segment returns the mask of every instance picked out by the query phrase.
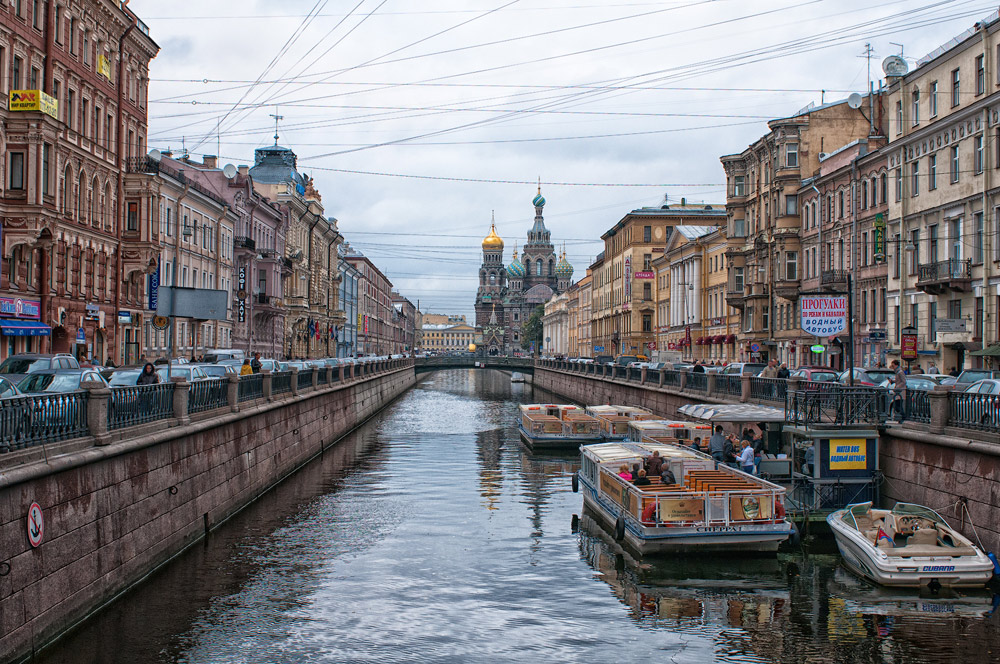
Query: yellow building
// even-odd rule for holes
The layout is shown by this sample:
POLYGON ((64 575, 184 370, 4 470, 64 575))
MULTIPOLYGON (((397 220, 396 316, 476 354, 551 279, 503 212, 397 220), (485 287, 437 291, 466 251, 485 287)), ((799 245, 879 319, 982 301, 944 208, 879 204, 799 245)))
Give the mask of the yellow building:
MULTIPOLYGON (((463 322, 453 323, 424 323, 421 329, 421 337, 423 341, 423 352, 430 352, 468 351, 469 345, 475 342, 475 328, 463 322)), ((425 321, 428 316, 424 314, 425 321)))

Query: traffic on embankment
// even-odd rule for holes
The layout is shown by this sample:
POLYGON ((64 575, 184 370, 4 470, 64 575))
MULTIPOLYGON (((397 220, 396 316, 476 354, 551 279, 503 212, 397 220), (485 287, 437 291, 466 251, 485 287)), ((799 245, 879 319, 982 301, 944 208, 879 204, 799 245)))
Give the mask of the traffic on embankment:
POLYGON ((79 391, 0 398, 0 615, 2 619, 0 662, 25 660, 174 557, 404 393, 416 382, 412 358, 384 358, 350 365, 318 367, 187 382, 182 375, 167 383, 108 388, 104 383, 86 384, 79 391))

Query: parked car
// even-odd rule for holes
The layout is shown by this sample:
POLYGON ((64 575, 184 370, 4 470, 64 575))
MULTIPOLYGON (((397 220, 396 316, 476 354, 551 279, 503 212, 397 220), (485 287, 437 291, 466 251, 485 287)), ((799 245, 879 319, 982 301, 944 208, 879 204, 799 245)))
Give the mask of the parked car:
POLYGON ((740 375, 757 376, 767 365, 764 363, 748 363, 734 362, 726 366, 722 372, 725 375, 740 375))
POLYGON ((1000 379, 995 379, 991 378, 977 381, 960 391, 967 393, 1000 395, 1000 379))
MULTIPOLYGON (((907 390, 932 391, 938 383, 924 375, 908 375, 906 379, 907 390)), ((894 387, 895 377, 890 377, 879 383, 878 387, 890 389, 894 387)))
MULTIPOLYGON (((862 368, 857 367, 853 368, 854 386, 863 386, 872 387, 876 386, 887 378, 892 378, 895 372, 891 369, 885 368, 862 368)), ((838 378, 838 382, 845 385, 849 385, 849 379, 850 375, 848 371, 843 371, 838 378)))
POLYGON ((240 349, 211 349, 204 352, 205 363, 214 364, 218 363, 222 360, 238 360, 242 361, 245 357, 244 351, 240 349))
POLYGON ((16 396, 23 394, 11 380, 0 376, 0 399, 16 396))
POLYGON ((142 367, 128 367, 115 370, 108 379, 109 386, 114 387, 135 386, 142 371, 142 367))
POLYGON ((220 364, 204 364, 196 365, 210 378, 223 378, 232 375, 239 375, 239 367, 235 365, 218 363, 220 364))
POLYGON ((988 379, 996 379, 1000 378, 1000 371, 994 371, 982 369, 971 369, 962 371, 956 380, 955 385, 957 390, 963 390, 966 386, 971 385, 981 380, 988 379))
POLYGON ((839 372, 828 367, 800 367, 790 373, 790 377, 797 377, 804 380, 819 382, 836 382, 839 377, 839 372))
POLYGON ((99 372, 92 369, 68 369, 60 370, 37 371, 25 377, 16 385, 21 392, 28 394, 35 393, 52 393, 69 392, 79 390, 81 382, 98 382, 107 384, 99 372))
POLYGON ((944 387, 954 388, 957 378, 945 374, 922 374, 922 377, 934 381, 937 385, 946 386, 944 387))
POLYGON ((10 356, 0 364, 0 374, 16 384, 28 375, 39 372, 77 369, 81 367, 74 356, 65 354, 20 353, 10 356))
POLYGON ((613 356, 609 355, 599 355, 594 358, 595 364, 602 365, 610 365, 614 364, 614 360, 613 356))
POLYGON ((615 364, 620 367, 628 367, 631 363, 639 362, 638 356, 634 355, 619 355, 615 360, 615 364))
POLYGON ((165 365, 156 369, 161 382, 168 382, 173 378, 182 377, 188 382, 192 382, 202 380, 207 380, 209 377, 203 369, 197 365, 185 364, 187 365, 172 365, 169 369, 169 376, 168 369, 165 365))

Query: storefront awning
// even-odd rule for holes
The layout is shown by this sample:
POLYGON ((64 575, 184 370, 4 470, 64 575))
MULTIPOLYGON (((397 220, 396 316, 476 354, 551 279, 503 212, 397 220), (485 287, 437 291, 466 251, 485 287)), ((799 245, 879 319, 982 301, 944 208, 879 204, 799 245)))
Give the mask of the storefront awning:
POLYGON ((39 321, 0 319, 0 333, 6 336, 45 336, 50 335, 52 330, 50 326, 39 321))
POLYGON ((736 341, 736 335, 732 334, 730 334, 726 336, 725 342, 728 343, 735 343, 736 341))
POLYGON ((1000 357, 1000 345, 991 345, 984 349, 971 352, 969 355, 974 356, 1000 357))

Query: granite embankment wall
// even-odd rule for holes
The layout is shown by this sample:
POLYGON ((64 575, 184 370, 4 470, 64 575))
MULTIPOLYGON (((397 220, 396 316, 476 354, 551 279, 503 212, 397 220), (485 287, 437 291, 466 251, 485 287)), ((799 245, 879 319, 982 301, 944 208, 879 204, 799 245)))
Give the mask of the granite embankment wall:
MULTIPOLYGON (((881 488, 882 503, 890 505, 896 501, 916 503, 937 509, 954 525, 959 526, 965 535, 976 541, 976 532, 987 550, 1000 553, 1000 436, 987 432, 962 430, 950 426, 930 434, 928 424, 908 424, 902 427, 893 426, 885 429, 880 437, 879 466, 885 478, 881 488), (961 503, 968 506, 967 514, 961 503)), ((739 399, 722 400, 653 385, 642 385, 604 377, 535 367, 534 385, 581 404, 609 403, 642 406, 664 417, 675 417, 679 407, 690 403, 737 403, 739 399)))
POLYGON ((92 444, 73 450, 50 450, 48 458, 0 470, 0 662, 22 660, 172 558, 406 391, 415 381, 413 366, 409 364, 320 389, 310 390, 271 401, 263 399, 240 404, 238 412, 223 411, 179 426, 160 425, 139 435, 98 447, 92 444), (42 506, 45 530, 40 546, 32 548, 27 537, 27 513, 33 501, 42 506))

